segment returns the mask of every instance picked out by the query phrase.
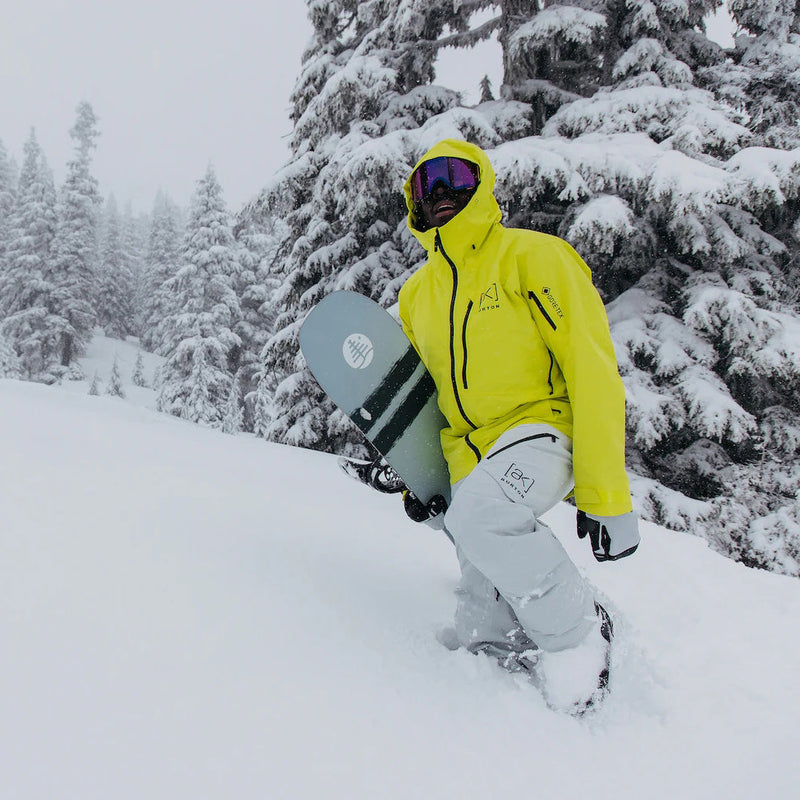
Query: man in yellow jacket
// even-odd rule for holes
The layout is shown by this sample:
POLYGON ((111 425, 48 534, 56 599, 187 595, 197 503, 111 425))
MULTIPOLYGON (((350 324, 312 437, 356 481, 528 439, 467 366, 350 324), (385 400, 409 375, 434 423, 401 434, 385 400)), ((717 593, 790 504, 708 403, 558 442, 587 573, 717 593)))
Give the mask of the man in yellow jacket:
MULTIPOLYGON (((589 269, 569 244, 553 235, 504 227, 493 191, 496 176, 484 151, 464 141, 444 140, 431 149, 416 166, 405 185, 409 229, 428 251, 429 261, 405 283, 398 298, 402 326, 434 379, 441 409, 449 424, 440 435, 453 486, 453 498, 443 522, 456 544, 462 571, 455 630, 458 645, 499 656, 508 665, 532 670, 552 705, 580 711, 598 700, 607 686, 612 623, 555 536, 537 517, 573 492, 578 510, 578 534, 588 535, 597 560, 613 560, 632 554, 640 542, 625 469, 625 395, 616 362, 603 303, 593 285, 589 269)), ((412 496, 405 499, 410 515, 423 521, 429 512, 412 496)))

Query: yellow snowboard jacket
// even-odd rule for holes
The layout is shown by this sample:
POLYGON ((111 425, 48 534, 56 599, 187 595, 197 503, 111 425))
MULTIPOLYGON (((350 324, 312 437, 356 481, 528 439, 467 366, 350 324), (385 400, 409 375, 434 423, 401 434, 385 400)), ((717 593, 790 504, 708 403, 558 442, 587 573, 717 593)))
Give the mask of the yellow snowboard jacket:
POLYGON ((411 231, 428 251, 429 259, 401 288, 398 306, 403 327, 438 387, 438 403, 449 424, 440 435, 453 484, 466 476, 504 432, 520 424, 547 423, 573 439, 574 495, 579 509, 600 515, 626 514, 632 508, 625 466, 625 393, 618 371, 604 306, 593 285, 590 270, 569 244, 552 235, 501 226, 501 211, 493 195, 495 175, 487 156, 479 147, 459 140, 445 140, 436 145, 419 162, 439 156, 457 156, 480 165, 481 182, 466 208, 440 228, 421 231, 416 227, 409 181, 404 185, 411 231))

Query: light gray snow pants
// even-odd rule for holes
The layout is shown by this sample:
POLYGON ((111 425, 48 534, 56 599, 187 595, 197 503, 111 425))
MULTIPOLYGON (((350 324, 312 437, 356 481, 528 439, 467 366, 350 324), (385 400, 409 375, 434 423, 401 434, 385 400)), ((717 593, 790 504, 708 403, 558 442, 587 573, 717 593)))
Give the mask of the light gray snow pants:
POLYGON ((574 485, 570 439, 549 425, 521 425, 505 433, 469 475, 453 486, 453 499, 445 517, 445 525, 455 541, 462 572, 455 622, 456 634, 461 645, 467 647, 482 642, 502 642, 519 626, 541 650, 556 651, 574 646, 584 639, 596 617, 593 593, 551 530, 536 518, 565 497, 574 485))

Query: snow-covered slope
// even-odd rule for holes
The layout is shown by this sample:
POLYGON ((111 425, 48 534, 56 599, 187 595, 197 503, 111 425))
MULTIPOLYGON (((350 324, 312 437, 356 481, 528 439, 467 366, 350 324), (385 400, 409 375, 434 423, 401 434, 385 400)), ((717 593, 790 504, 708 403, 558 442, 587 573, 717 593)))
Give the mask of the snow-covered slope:
POLYGON ((598 587, 618 623, 613 693, 599 713, 583 722, 549 711, 533 688, 483 658, 446 650, 435 637, 452 619, 457 566, 447 538, 406 520, 396 498, 378 495, 342 476, 329 456, 200 429, 129 402, 11 381, 0 383, 0 798, 88 800, 238 798, 614 798, 786 798, 798 796, 800 581, 747 569, 709 551, 703 541, 645 524, 638 555, 617 564, 595 564, 586 544, 574 537, 574 511, 564 504, 548 516, 576 560, 598 587))

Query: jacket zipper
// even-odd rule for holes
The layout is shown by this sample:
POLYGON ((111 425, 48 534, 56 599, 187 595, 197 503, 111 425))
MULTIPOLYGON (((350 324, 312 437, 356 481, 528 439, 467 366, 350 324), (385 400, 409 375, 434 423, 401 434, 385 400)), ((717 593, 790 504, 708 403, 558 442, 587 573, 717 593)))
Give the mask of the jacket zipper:
POLYGON ((470 314, 473 307, 473 301, 470 300, 467 307, 464 319, 462 330, 463 363, 462 372, 462 382, 464 390, 468 389, 468 377, 467 364, 468 360, 467 353, 467 326, 470 314))
POLYGON ((557 330, 556 324, 550 316, 537 296, 533 291, 529 291, 528 294, 529 298, 533 300, 541 313, 544 317, 547 322, 554 331, 557 330))
MULTIPOLYGON (((450 304, 449 316, 450 332, 450 348, 451 382, 457 406, 462 417, 474 430, 478 427, 468 416, 463 406, 459 392, 456 371, 455 346, 455 308, 458 285, 458 272, 456 266, 444 249, 438 228, 437 228, 435 239, 435 249, 440 252, 451 268, 453 279, 453 286, 450 304)), ((467 434, 465 441, 480 462, 482 456, 476 446, 472 443, 467 434)))

